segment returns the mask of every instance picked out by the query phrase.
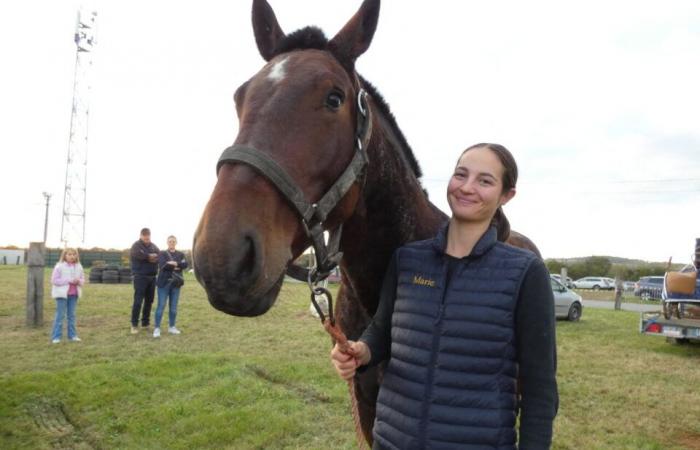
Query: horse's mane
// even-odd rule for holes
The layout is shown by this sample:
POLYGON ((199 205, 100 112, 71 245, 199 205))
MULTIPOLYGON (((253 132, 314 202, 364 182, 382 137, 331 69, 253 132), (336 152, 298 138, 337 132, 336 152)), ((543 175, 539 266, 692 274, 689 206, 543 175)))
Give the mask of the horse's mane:
MULTIPOLYGON (((312 49, 323 50, 329 50, 328 45, 328 40, 322 30, 317 27, 309 26, 298 30, 285 36, 281 42, 276 46, 273 57, 285 53, 296 50, 312 49)), ((363 86, 371 96, 374 102, 386 119, 399 141, 402 151, 415 175, 419 180, 422 175, 422 171, 413 152, 404 135, 398 126, 394 117, 387 103, 375 86, 368 82, 365 78, 358 74, 363 86)))

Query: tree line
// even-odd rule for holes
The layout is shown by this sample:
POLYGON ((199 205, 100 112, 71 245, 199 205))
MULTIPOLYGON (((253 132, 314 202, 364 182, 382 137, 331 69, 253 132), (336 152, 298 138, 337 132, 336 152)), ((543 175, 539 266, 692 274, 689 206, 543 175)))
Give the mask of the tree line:
MULTIPOLYGON (((626 264, 612 263, 609 258, 600 256, 591 256, 580 261, 574 262, 570 262, 553 259, 544 260, 550 273, 555 274, 559 274, 564 266, 567 270, 567 275, 574 280, 587 276, 595 276, 615 278, 618 276, 624 280, 635 281, 644 276, 662 276, 666 271, 666 263, 630 263, 626 264)), ((671 269, 677 270, 682 266, 674 264, 671 269)))

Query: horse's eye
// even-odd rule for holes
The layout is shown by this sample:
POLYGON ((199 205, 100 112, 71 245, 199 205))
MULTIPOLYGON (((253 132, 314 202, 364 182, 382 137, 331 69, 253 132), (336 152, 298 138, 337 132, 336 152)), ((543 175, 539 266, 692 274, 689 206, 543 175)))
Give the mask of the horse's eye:
POLYGON ((344 99, 342 93, 335 91, 331 91, 326 98, 326 106, 331 109, 336 110, 342 105, 344 99))

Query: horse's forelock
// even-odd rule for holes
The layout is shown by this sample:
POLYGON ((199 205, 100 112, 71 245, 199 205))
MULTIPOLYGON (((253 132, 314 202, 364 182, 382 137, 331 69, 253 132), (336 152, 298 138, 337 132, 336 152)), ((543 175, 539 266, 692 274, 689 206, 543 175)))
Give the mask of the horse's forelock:
POLYGON ((274 56, 275 56, 295 50, 313 49, 320 50, 327 50, 328 40, 322 30, 314 26, 309 26, 298 30, 285 36, 281 42, 275 47, 274 56))

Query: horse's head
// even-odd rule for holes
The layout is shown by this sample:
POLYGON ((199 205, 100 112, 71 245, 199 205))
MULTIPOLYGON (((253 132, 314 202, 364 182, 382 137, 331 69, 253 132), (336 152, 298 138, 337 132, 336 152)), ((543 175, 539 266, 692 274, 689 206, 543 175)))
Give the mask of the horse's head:
MULTIPOLYGON (((310 243, 299 209, 279 185, 290 184, 311 204, 318 202, 344 172, 356 155, 359 81, 354 71, 355 60, 368 48, 375 30, 379 11, 379 0, 366 0, 358 11, 336 36, 329 42, 317 28, 305 28, 287 36, 279 26, 273 10, 265 0, 253 0, 253 25, 258 49, 267 63, 260 71, 238 88, 234 96, 239 122, 239 132, 232 147, 225 152, 217 167, 217 182, 195 233, 193 253, 196 276, 207 292, 210 303, 222 312, 242 316, 255 316, 265 313, 275 301, 288 266, 310 243), (275 164, 286 180, 276 182, 264 168, 275 164)), ((360 197, 360 182, 353 182, 342 194, 320 226, 332 230, 351 215, 360 197)))

